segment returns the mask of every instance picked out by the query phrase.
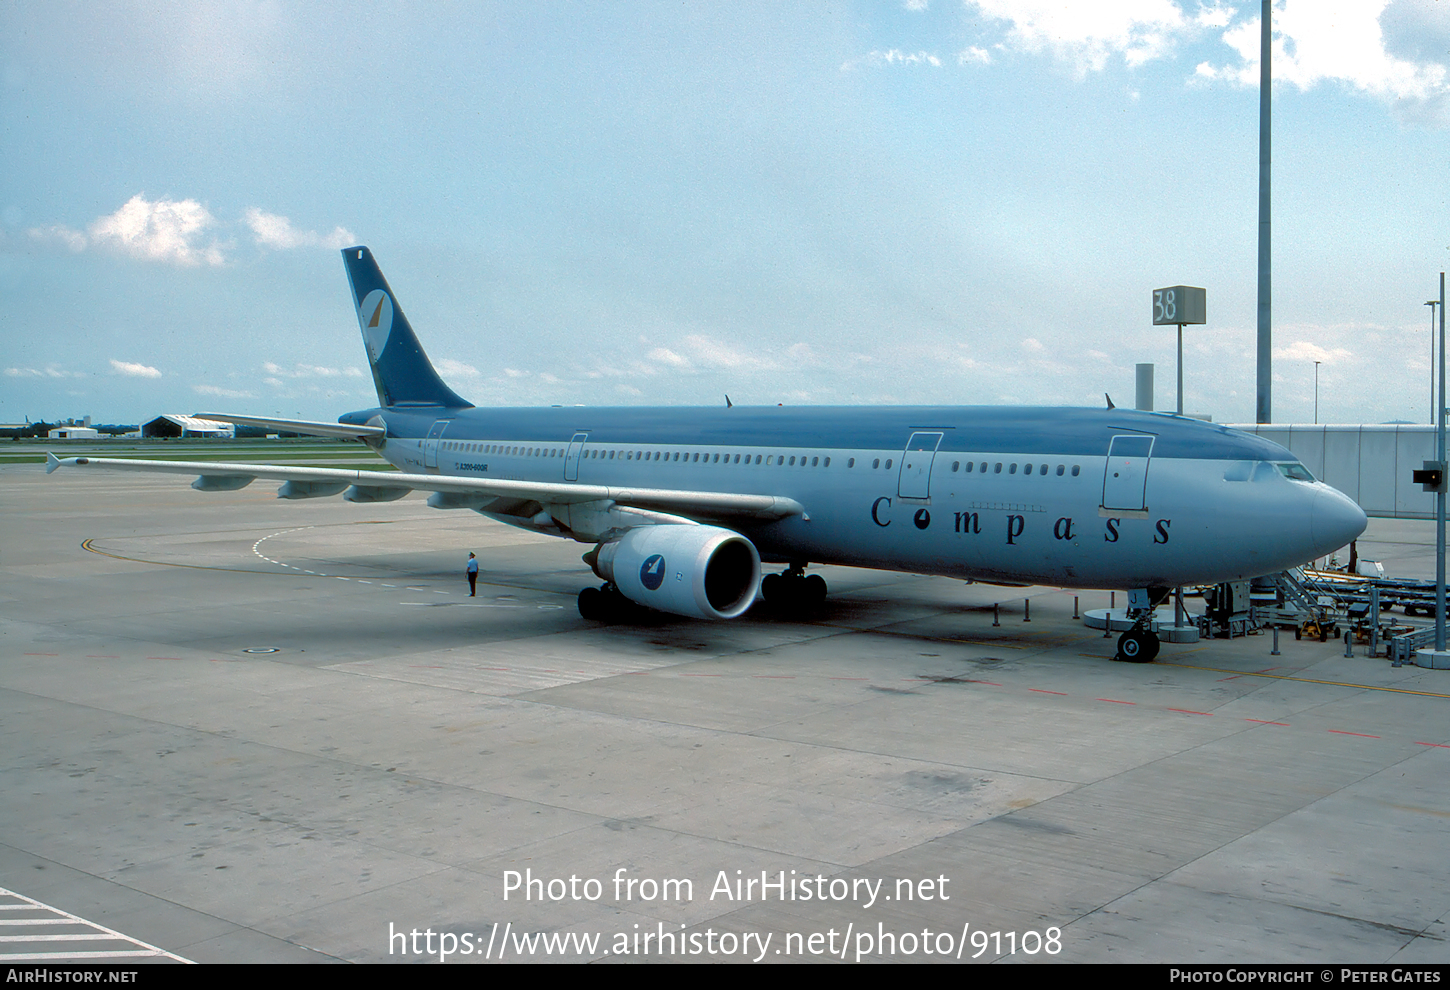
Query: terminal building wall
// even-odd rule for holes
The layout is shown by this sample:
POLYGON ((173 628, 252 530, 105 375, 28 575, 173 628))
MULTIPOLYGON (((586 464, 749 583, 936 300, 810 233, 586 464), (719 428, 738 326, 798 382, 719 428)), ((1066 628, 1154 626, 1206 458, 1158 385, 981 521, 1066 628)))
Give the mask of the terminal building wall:
POLYGON ((1435 518, 1435 497, 1413 482, 1411 472, 1420 468, 1425 460, 1436 460, 1436 429, 1429 425, 1326 425, 1262 424, 1234 427, 1286 446, 1319 479, 1352 497, 1370 517, 1428 519, 1435 518))

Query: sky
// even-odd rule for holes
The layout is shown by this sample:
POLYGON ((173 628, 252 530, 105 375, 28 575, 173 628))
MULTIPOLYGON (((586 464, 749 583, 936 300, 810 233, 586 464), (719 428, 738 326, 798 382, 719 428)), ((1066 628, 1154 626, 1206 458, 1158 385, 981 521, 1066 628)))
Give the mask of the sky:
MULTIPOLYGON (((377 404, 338 249, 368 244, 434 363, 453 388, 478 406, 584 404, 958 404, 1132 405, 1137 362, 1155 363, 1157 408, 1174 408, 1175 329, 1151 326, 1151 290, 1182 283, 1206 288, 1208 324, 1185 328, 1185 410, 1243 423, 1255 418, 1260 3, 1186 0, 899 0, 875 3, 533 3, 0 2, 0 422, 88 416, 101 423, 137 423, 164 412, 217 411, 323 419, 377 404)), ((1430 421, 1430 308, 1450 259, 1450 0, 1281 0, 1274 9, 1274 422, 1312 422, 1318 360, 1320 422, 1430 421)))

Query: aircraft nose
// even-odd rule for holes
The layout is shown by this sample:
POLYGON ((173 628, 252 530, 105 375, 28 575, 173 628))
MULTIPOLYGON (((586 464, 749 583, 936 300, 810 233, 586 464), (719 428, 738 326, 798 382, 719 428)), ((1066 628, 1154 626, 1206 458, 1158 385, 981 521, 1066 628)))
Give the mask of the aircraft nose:
POLYGON ((1310 515, 1311 534, 1320 554, 1329 553, 1349 544, 1363 532, 1367 524, 1366 514, 1355 502, 1341 492, 1325 486, 1316 493, 1310 515))

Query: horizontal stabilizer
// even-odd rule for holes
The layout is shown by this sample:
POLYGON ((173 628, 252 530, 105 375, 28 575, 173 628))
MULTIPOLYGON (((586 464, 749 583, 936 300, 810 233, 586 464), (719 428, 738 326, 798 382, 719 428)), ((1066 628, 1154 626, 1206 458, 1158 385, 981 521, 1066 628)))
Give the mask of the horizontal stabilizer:
POLYGON ((315 436, 355 439, 382 438, 386 436, 386 428, 379 426, 365 426, 341 423, 268 418, 215 413, 197 413, 196 417, 237 425, 254 427, 281 432, 289 432, 315 436))

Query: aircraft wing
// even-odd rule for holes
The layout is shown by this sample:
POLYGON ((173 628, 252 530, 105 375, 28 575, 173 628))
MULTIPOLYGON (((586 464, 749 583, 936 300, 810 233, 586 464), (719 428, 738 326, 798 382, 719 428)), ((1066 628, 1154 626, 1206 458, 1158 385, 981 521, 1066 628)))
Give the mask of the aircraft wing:
POLYGON ((381 438, 386 436, 386 428, 381 426, 363 426, 341 423, 267 418, 218 413, 196 413, 197 418, 233 424, 315 436, 355 439, 381 438))
POLYGON ((545 506, 572 506, 599 503, 674 514, 685 518, 774 520, 796 515, 806 516, 804 507, 794 499, 765 495, 589 485, 559 482, 516 481, 350 469, 299 467, 228 462, 172 461, 121 458, 73 457, 62 459, 47 451, 47 474, 63 466, 198 475, 192 486, 200 490, 237 490, 257 479, 281 480, 279 497, 293 499, 335 495, 347 489, 350 501, 392 501, 414 490, 435 492, 429 504, 439 508, 471 508, 517 516, 527 503, 538 503, 533 512, 545 506))

